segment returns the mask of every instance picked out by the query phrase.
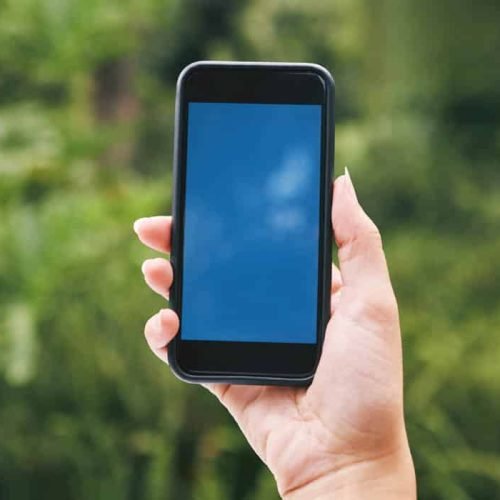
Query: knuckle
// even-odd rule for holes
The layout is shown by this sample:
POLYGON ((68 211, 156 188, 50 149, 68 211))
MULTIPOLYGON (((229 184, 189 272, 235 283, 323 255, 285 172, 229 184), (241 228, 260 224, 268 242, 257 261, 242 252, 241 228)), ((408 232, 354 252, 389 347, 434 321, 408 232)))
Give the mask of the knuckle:
POLYGON ((365 254, 368 252, 383 250, 383 243, 381 234, 378 228, 373 221, 367 217, 352 231, 352 234, 348 240, 344 242, 339 249, 339 258, 344 262, 352 260, 361 254, 365 254))
POLYGON ((396 325, 399 321, 399 315, 397 302, 392 289, 389 290, 385 289, 373 290, 365 295, 359 297, 355 304, 354 312, 355 316, 359 321, 363 321, 370 329, 378 329, 396 325))
POLYGON ((370 218, 366 217, 365 227, 364 230, 366 238, 370 240, 374 243, 382 246, 382 237, 379 229, 377 226, 370 218))

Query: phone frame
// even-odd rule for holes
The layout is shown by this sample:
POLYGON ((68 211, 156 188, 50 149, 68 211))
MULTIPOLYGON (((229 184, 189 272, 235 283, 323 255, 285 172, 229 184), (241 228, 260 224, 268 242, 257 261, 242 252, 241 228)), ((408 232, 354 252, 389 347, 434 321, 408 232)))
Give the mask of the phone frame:
POLYGON ((333 163, 334 151, 334 103, 335 85, 331 74, 323 67, 315 64, 299 63, 225 62, 201 61, 187 66, 180 74, 177 83, 174 144, 173 183, 174 187, 172 207, 171 260, 174 271, 174 279, 170 292, 170 305, 181 319, 180 331, 168 347, 168 360, 173 372, 182 380, 193 383, 210 382, 269 385, 307 385, 312 381, 320 357, 325 328, 330 316, 330 300, 332 241, 331 218, 333 163), (182 324, 182 297, 184 218, 186 186, 186 174, 188 103, 197 102, 305 103, 322 105, 319 245, 317 338, 315 344, 302 344, 262 342, 234 342, 183 340, 181 336, 182 324), (313 83, 318 77, 321 81, 322 91, 320 98, 317 83, 313 83), (212 365, 206 369, 197 369, 208 362, 212 365), (189 367, 182 366, 189 359, 189 367))

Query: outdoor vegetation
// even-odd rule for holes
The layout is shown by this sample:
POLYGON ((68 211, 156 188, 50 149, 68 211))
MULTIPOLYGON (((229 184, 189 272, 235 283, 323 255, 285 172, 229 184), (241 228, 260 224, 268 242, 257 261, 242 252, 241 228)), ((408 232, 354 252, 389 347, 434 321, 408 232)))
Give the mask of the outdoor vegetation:
POLYGON ((142 260, 154 254, 139 244, 131 228, 135 218, 170 212, 172 141, 176 76, 185 64, 201 59, 313 61, 325 65, 335 76, 337 88, 336 173, 348 165, 363 205, 381 228, 400 308, 404 340, 407 422, 422 499, 500 499, 500 16, 496 0, 0 0, 0 499, 267 500, 278 499, 272 476, 255 456, 224 409, 204 389, 179 382, 147 348, 143 336, 143 322, 165 304, 145 286, 140 269, 142 260))

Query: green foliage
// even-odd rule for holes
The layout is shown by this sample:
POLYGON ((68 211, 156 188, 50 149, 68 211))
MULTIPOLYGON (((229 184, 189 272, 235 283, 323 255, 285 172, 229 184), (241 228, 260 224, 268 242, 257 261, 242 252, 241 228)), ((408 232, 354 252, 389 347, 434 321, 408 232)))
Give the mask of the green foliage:
POLYGON ((405 0, 357 1, 240 0, 236 2, 192 0, 66 1, 0 0, 0 498, 267 499, 277 498, 273 479, 254 455, 226 412, 203 389, 178 382, 148 351, 141 335, 146 318, 165 304, 145 288, 139 271, 142 260, 152 254, 138 244, 131 228, 135 218, 169 211, 174 84, 179 69, 194 59, 208 58, 309 60, 328 65, 337 79, 337 171, 348 163, 363 204, 381 228, 400 306, 405 352, 407 420, 422 499, 500 498, 500 380, 498 335, 500 324, 500 169, 500 76, 496 59, 500 46, 496 1, 405 0))

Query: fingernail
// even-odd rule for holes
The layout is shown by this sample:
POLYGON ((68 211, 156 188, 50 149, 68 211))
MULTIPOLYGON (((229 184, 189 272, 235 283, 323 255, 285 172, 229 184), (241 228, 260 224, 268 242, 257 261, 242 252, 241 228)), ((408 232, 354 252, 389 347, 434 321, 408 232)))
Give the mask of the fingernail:
POLYGON ((138 233, 140 226, 147 218, 140 218, 135 221, 133 225, 133 228, 136 233, 138 233))
POLYGON ((357 197, 352 181, 349 171, 347 166, 345 166, 345 186, 346 190, 349 194, 351 196, 357 201, 357 197))

